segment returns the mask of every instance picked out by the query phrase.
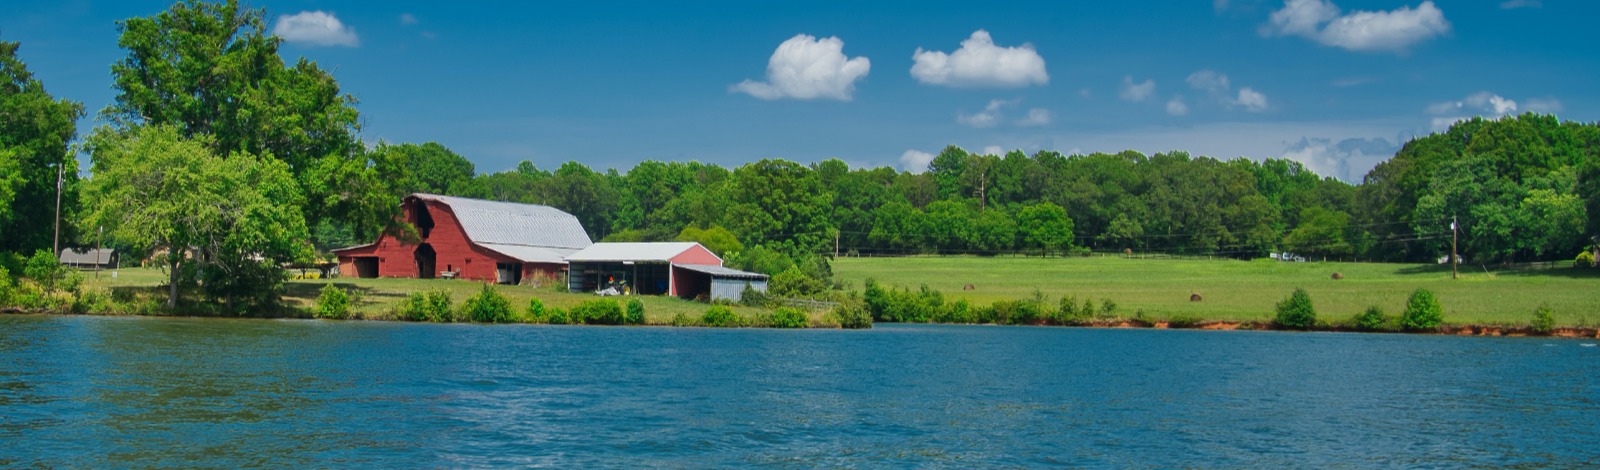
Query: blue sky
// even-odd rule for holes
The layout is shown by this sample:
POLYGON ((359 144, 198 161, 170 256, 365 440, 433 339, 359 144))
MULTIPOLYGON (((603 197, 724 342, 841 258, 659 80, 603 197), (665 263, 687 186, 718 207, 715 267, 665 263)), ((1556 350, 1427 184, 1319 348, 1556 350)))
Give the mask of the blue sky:
MULTIPOLYGON (((1600 43, 1591 35, 1600 1, 1198 0, 1105 2, 907 2, 903 3, 631 2, 511 3, 437 2, 257 1, 286 42, 281 52, 288 61, 303 55, 329 70, 360 103, 365 141, 440 142, 472 160, 480 172, 506 171, 525 159, 547 169, 569 160, 624 170, 643 160, 695 160, 732 166, 767 157, 809 162, 835 157, 855 165, 915 169, 949 143, 975 151, 1054 149, 1062 152, 1182 150, 1220 158, 1294 158, 1320 173, 1354 182, 1411 137, 1443 128, 1456 117, 1540 111, 1590 123, 1600 114, 1600 43)), ((21 55, 52 94, 83 102, 92 114, 79 125, 84 134, 113 97, 108 66, 121 57, 114 20, 159 13, 167 2, 66 1, 0 4, 0 39, 22 42, 21 55)))

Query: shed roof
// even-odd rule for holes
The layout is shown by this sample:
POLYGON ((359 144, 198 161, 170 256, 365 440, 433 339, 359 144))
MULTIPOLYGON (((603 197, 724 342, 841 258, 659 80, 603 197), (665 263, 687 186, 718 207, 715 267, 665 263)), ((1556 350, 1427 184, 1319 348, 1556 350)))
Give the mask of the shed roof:
POLYGON ((106 249, 89 249, 83 250, 67 249, 63 249, 59 257, 59 262, 63 264, 106 264, 113 261, 112 257, 115 253, 114 249, 104 248, 106 249))
POLYGON ((768 275, 757 273, 737 270, 720 266, 710 265, 688 264, 676 265, 676 267, 707 274, 721 278, 754 279, 769 279, 768 275))
POLYGON ((517 245, 486 243, 479 243, 480 246, 518 260, 524 262, 565 264, 564 257, 578 251, 577 249, 541 247, 517 245))
POLYGON ((435 201, 449 206, 470 240, 481 245, 513 245, 578 250, 589 246, 593 243, 577 218, 573 215, 550 206, 492 201, 421 193, 410 196, 426 201, 435 201))
POLYGON ((638 242, 608 243, 602 242, 593 244, 565 258, 570 262, 615 262, 632 261, 669 262, 675 257, 700 244, 693 242, 638 242))

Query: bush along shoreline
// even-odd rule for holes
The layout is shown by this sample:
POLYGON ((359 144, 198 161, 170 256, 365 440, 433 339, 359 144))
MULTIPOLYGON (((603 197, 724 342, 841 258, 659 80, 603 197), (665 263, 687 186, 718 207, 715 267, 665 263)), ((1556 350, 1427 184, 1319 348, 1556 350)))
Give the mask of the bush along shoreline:
POLYGON ((1418 288, 1407 299, 1406 309, 1398 316, 1386 316, 1380 307, 1372 306, 1350 318, 1319 319, 1310 294, 1298 288, 1277 305, 1273 319, 1268 321, 1241 321, 1209 319, 1180 315, 1163 318, 1149 317, 1138 311, 1128 316, 1110 299, 1102 299, 1097 303, 1089 297, 1064 296, 1052 305, 1044 293, 1036 291, 1026 299, 997 301, 986 307, 963 300, 947 301, 941 292, 923 286, 919 289, 885 288, 869 278, 865 282, 865 306, 875 322, 1010 325, 1110 328, 1194 329, 1205 330, 1280 330, 1338 332, 1401 333, 1488 336, 1538 336, 1600 338, 1600 327, 1555 327, 1548 305, 1530 313, 1528 325, 1478 325, 1445 323, 1441 301, 1430 290, 1418 288))

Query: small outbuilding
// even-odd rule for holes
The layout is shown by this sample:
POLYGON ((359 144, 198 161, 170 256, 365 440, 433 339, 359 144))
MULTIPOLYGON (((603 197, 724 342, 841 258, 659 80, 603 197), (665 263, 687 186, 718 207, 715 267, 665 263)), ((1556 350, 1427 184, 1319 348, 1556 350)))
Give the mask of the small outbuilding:
POLYGON ((576 217, 553 207, 418 193, 402 199, 402 218, 417 229, 417 240, 406 240, 389 233, 383 234, 373 243, 334 250, 342 276, 363 278, 394 277, 430 278, 440 277, 468 279, 517 285, 533 278, 556 279, 567 266, 563 258, 591 245, 591 240, 576 217))
POLYGON ((565 258, 569 268, 569 290, 577 292, 594 292, 613 288, 620 293, 651 295, 668 295, 682 298, 739 301, 746 286, 766 292, 768 276, 724 267, 722 259, 700 244, 692 242, 658 242, 654 243, 596 243, 565 258))
POLYGON ((63 249, 59 256, 59 262, 63 265, 83 269, 113 269, 116 265, 116 251, 112 249, 94 249, 78 250, 70 249, 63 249))

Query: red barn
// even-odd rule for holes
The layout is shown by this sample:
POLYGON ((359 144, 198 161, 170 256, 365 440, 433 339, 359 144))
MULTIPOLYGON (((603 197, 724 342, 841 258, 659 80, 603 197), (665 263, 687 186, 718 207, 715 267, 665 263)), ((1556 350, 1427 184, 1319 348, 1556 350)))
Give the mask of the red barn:
POLYGON ((383 234, 374 243, 335 250, 342 275, 361 278, 392 277, 430 278, 449 277, 514 284, 533 278, 555 279, 567 268, 564 257, 592 245, 591 240, 575 216, 549 206, 511 203, 418 193, 403 198, 402 218, 416 227, 420 240, 414 243, 406 243, 388 234, 383 234))

